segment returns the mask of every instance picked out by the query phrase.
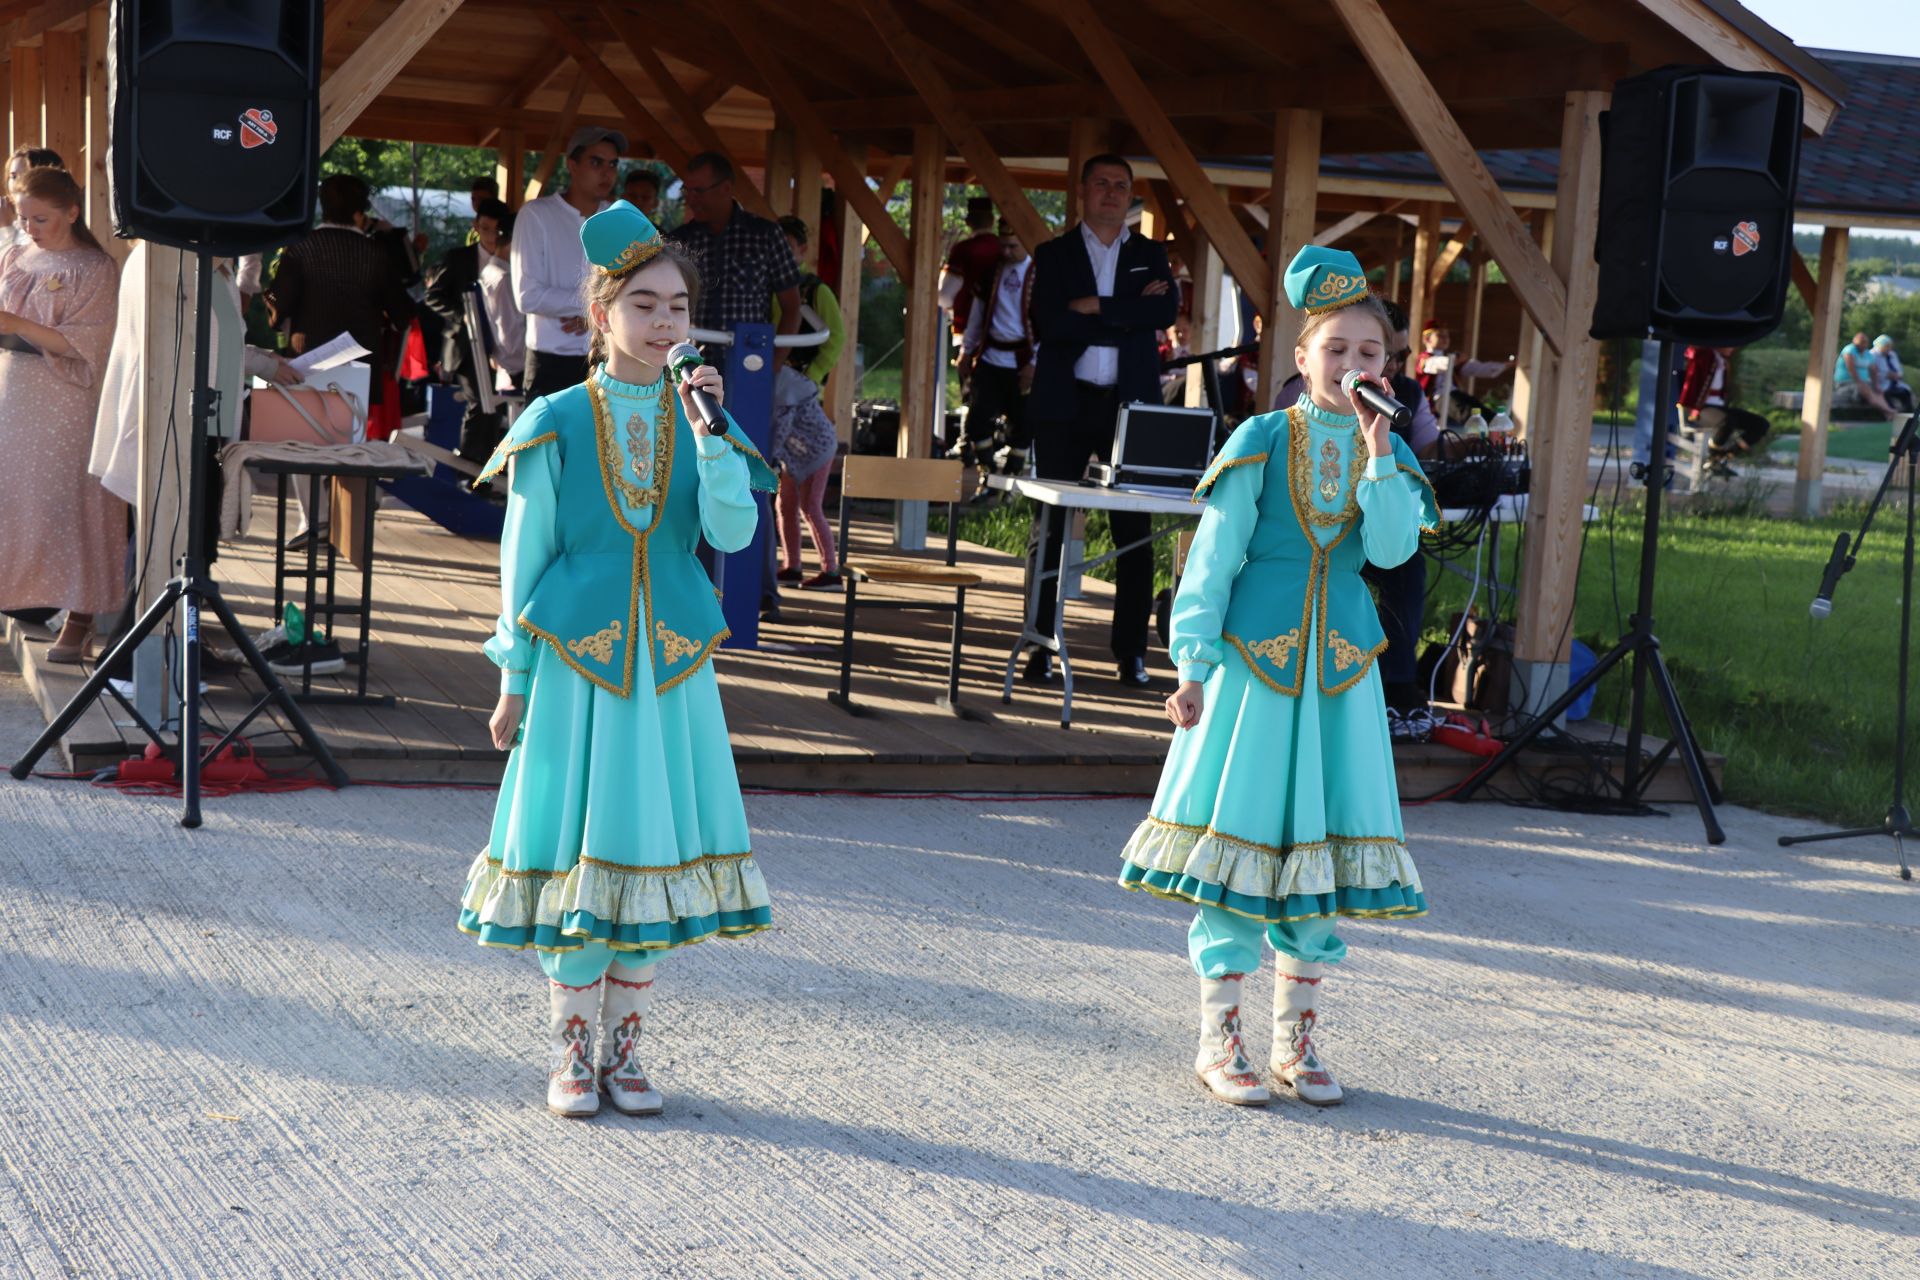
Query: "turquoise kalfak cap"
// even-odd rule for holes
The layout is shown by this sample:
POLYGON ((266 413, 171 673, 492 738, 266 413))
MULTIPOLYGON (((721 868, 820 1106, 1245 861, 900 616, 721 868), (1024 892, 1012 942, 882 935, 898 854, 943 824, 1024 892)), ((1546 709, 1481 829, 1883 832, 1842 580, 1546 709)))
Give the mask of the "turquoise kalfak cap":
POLYGON ((1356 257, 1348 251, 1307 244, 1296 254, 1284 273, 1284 288, 1288 301, 1295 307, 1311 314, 1333 310, 1357 303, 1370 295, 1364 270, 1356 257))
POLYGON ((597 268, 611 275, 623 275, 644 264, 660 252, 664 243, 658 230, 646 215, 624 198, 586 219, 582 225, 580 235, 588 260, 597 268))

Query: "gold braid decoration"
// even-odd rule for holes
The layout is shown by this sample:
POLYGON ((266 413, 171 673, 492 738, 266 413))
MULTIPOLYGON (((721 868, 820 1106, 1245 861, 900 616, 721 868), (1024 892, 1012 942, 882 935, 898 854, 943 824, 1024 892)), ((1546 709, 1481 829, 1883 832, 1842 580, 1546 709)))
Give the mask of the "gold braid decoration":
POLYGON ((702 651, 702 645, 670 630, 664 621, 656 621, 655 626, 656 639, 663 645, 665 662, 670 665, 685 657, 695 656, 702 651))
POLYGON ((1327 633, 1329 649, 1334 656, 1336 667, 1343 669, 1363 662, 1367 656, 1360 648, 1341 636, 1337 629, 1329 629, 1327 633))
POLYGON ((597 661, 604 664, 611 660, 613 645, 622 637, 623 625, 617 618, 600 631, 590 636, 566 642, 566 646, 576 657, 590 655, 597 661))
MULTIPOLYGON (((592 397, 596 421, 596 434, 605 472, 622 497, 636 509, 659 504, 662 487, 662 463, 670 467, 671 448, 653 448, 650 460, 652 483, 643 488, 627 478, 628 464, 626 454, 612 426, 603 388, 592 386, 599 394, 592 397)), ((670 379, 663 374, 659 382, 658 415, 653 428, 659 433, 661 423, 669 424, 665 430, 670 432, 676 420, 672 417, 674 395, 670 379)))
POLYGON ((1249 651, 1256 655, 1267 659, 1283 669, 1292 658, 1294 652, 1300 645, 1300 629, 1296 628, 1281 635, 1258 641, 1248 646, 1249 651))
POLYGON ((1357 303, 1369 295, 1365 276, 1353 276, 1330 271, 1305 295, 1301 308, 1311 314, 1334 310, 1357 303), (1357 287, 1359 291, 1351 296, 1343 296, 1357 287))
POLYGON ((1312 471, 1309 459, 1309 430, 1304 410, 1297 404, 1288 410, 1289 428, 1289 482, 1295 497, 1298 512, 1308 524, 1324 528, 1345 525, 1357 515, 1356 490, 1366 467, 1366 455, 1356 446, 1349 467, 1350 475, 1344 502, 1336 511, 1325 511, 1311 503, 1312 471))
POLYGON ((629 244, 613 262, 602 268, 610 276, 621 276, 648 262, 662 251, 663 241, 657 236, 651 239, 638 239, 629 244))

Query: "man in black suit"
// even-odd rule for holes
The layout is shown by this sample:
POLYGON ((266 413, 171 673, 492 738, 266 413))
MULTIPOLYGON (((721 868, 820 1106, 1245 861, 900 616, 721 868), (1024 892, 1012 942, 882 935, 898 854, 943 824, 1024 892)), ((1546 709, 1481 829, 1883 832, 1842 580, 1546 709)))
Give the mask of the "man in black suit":
MULTIPOLYGON (((1078 481, 1092 455, 1109 461, 1118 410, 1124 402, 1160 400, 1158 334, 1176 320, 1179 297, 1165 251, 1158 243, 1131 234, 1124 223, 1132 198, 1132 170, 1122 157, 1105 153, 1088 159, 1080 172, 1081 223, 1034 251, 1030 319, 1039 344, 1034 379, 1026 410, 1040 478, 1078 481)), ((1152 547, 1146 544, 1120 555, 1110 643, 1123 683, 1140 687, 1150 683, 1145 661, 1154 567, 1152 547)), ((1148 537, 1151 521, 1146 514, 1113 512, 1110 517, 1116 546, 1148 537)), ((1049 510, 1044 564, 1057 566, 1066 513, 1049 510)), ((1041 649, 1029 660, 1027 678, 1042 681, 1054 679, 1052 655, 1041 649)), ((1057 578, 1043 584, 1037 628, 1051 628, 1057 578)))
POLYGON ((483 267, 502 257, 500 240, 511 237, 512 210, 498 199, 480 199, 473 220, 474 242, 451 250, 425 294, 425 305, 440 319, 442 328, 442 370, 457 383, 465 407, 458 453, 469 461, 484 463, 505 432, 500 412, 486 413, 481 410, 479 379, 492 377, 485 352, 485 344, 467 331, 464 302, 477 286, 483 267))

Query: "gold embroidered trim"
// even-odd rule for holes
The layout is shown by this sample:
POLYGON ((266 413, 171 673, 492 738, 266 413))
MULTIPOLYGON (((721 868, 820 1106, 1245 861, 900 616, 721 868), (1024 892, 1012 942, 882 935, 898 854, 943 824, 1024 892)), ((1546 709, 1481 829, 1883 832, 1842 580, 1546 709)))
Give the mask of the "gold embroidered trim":
POLYGON ((654 631, 656 640, 662 645, 665 663, 671 665, 683 657, 691 656, 700 652, 702 645, 672 631, 664 621, 656 621, 654 631))
POLYGON ((607 274, 613 276, 622 276, 643 265, 659 254, 663 248, 663 241, 657 235, 650 239, 643 238, 634 240, 609 264, 601 269, 607 274))
POLYGON ((1329 271, 1303 298, 1302 309, 1311 315, 1355 304, 1370 295, 1366 277, 1329 271), (1359 292, 1344 296, 1357 287, 1359 292))
MULTIPOLYGON (((644 487, 627 478, 628 457, 613 427, 604 389, 591 376, 588 381, 589 394, 594 410, 596 433, 603 473, 626 501, 636 508, 662 505, 663 488, 659 463, 662 454, 671 454, 664 440, 652 452, 651 483, 644 487)), ((663 374, 659 382, 656 409, 658 417, 654 429, 657 436, 665 437, 675 426, 671 380, 663 374)))
POLYGON ((1223 633, 1223 639, 1239 650, 1246 666, 1258 679, 1276 692, 1288 696, 1298 696, 1301 691, 1301 684, 1297 680, 1292 688, 1285 687, 1267 673, 1263 666, 1254 660, 1254 656, 1242 640, 1231 633, 1223 633))
POLYGON ((1364 661, 1365 655, 1359 647, 1341 636, 1337 629, 1329 629, 1327 633, 1328 641, 1327 647, 1333 654, 1336 666, 1340 668, 1350 667, 1356 663, 1364 661))
MULTIPOLYGON (((745 454, 758 461, 771 473, 774 469, 752 443, 741 437, 738 431, 729 429, 721 438, 734 449, 745 454)), ((771 492, 763 486, 754 485, 751 472, 749 478, 749 489, 764 492, 771 492)))
POLYGON ((1180 824, 1148 815, 1142 823, 1164 829, 1200 834, 1225 843, 1284 857, 1303 851, 1331 850, 1336 846, 1387 845, 1405 847, 1404 838, 1397 836, 1347 836, 1331 833, 1320 839, 1285 845, 1272 845, 1235 836, 1218 830, 1210 825, 1194 825, 1180 824))
POLYGON ((1200 899, 1185 896, 1144 883, 1122 881, 1122 887, 1131 891, 1143 892, 1158 899, 1189 905, 1206 905, 1243 918, 1269 923, 1292 923, 1316 919, 1328 919, 1342 917, 1408 920, 1428 915, 1427 909, 1355 909, 1322 914, 1317 913, 1274 919, 1239 910, 1227 905, 1215 903, 1202 903, 1200 899))
POLYGON ((514 454, 558 439, 558 431, 549 431, 519 443, 509 444, 503 441, 496 449, 479 475, 469 487, 476 490, 483 484, 489 481, 503 469, 514 454))
POLYGON ((566 642, 566 648, 576 656, 592 656, 595 660, 604 664, 611 660, 613 646, 622 636, 622 623, 616 618, 606 627, 590 636, 566 642))
MULTIPOLYGON (((1437 514, 1440 509, 1436 492, 1423 470, 1417 467, 1411 467, 1396 460, 1396 470, 1412 475, 1427 491, 1433 502, 1433 508, 1437 514)), ((1432 533, 1438 532, 1438 524, 1429 524, 1422 523, 1418 526, 1423 532, 1432 533)))
MULTIPOLYGON (((577 862, 618 872, 638 874, 665 874, 697 867, 703 864, 746 859, 755 856, 750 852, 706 854, 688 862, 671 866, 655 867, 632 866, 599 859, 586 855, 580 855, 577 862)), ((501 860, 490 856, 485 860, 497 875, 510 879, 548 879, 565 878, 572 868, 556 870, 526 869, 507 869, 501 860)))
POLYGON ((1190 501, 1199 502, 1204 499, 1211 488, 1227 470, 1240 466, 1267 462, 1271 456, 1267 451, 1244 457, 1218 460, 1195 487, 1190 501))
POLYGON ((691 677, 702 668, 718 646, 731 635, 730 628, 723 628, 721 632, 709 640, 693 663, 679 673, 656 685, 656 695, 667 692, 691 677))
POLYGON ((1346 496, 1340 508, 1334 511, 1324 511, 1311 503, 1311 464, 1308 451, 1310 438, 1307 415, 1302 407, 1297 404, 1288 410, 1289 444, 1289 483, 1295 502, 1296 513, 1304 526, 1329 528, 1349 522, 1358 514, 1357 487, 1366 468, 1366 457, 1356 446, 1349 463, 1346 496))
POLYGON ((1283 669, 1300 646, 1300 632, 1297 628, 1280 635, 1255 642, 1245 647, 1255 655, 1266 658, 1283 669))

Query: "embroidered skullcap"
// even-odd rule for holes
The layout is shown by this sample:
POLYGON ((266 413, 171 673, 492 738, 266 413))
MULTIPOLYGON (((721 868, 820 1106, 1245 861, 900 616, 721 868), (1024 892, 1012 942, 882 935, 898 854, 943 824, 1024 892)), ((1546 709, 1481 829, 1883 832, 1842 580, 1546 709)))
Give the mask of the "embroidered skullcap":
POLYGON ((664 243, 657 229, 644 213, 628 201, 622 199, 586 219, 582 225, 580 235, 588 260, 597 268, 611 275, 624 275, 648 261, 661 251, 664 243))
POLYGON ((1321 246, 1308 245, 1301 248, 1287 268, 1284 277, 1284 289, 1289 302, 1297 308, 1312 314, 1338 309, 1360 301, 1369 295, 1366 276, 1357 258, 1349 252, 1321 246))

